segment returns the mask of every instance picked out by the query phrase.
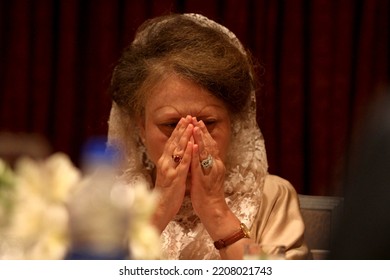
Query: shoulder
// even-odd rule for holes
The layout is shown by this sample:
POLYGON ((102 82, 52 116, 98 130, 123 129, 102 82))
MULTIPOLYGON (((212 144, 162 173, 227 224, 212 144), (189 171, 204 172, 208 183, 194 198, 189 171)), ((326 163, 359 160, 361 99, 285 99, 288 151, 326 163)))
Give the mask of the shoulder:
POLYGON ((296 191, 292 184, 287 180, 278 176, 270 174, 266 176, 263 191, 264 195, 272 197, 273 196, 279 197, 282 196, 291 196, 296 197, 297 195, 296 191))
POLYGON ((283 178, 276 175, 273 175, 269 174, 265 177, 264 188, 264 192, 272 192, 270 193, 277 192, 287 192, 296 193, 296 192, 293 186, 290 182, 283 178))

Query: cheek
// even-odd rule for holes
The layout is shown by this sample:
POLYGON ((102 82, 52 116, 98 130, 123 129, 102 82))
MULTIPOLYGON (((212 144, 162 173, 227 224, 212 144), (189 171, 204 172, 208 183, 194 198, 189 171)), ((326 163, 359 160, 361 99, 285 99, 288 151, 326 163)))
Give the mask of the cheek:
POLYGON ((161 156, 164 150, 165 145, 168 139, 168 137, 163 133, 155 126, 151 125, 152 126, 146 126, 145 137, 145 143, 144 143, 149 157, 152 162, 156 163, 161 156))
POLYGON ((224 161, 226 160, 230 144, 231 137, 230 130, 231 129, 227 129, 227 130, 222 131, 216 135, 214 139, 216 140, 221 159, 224 161))
POLYGON ((223 161, 226 161, 227 155, 229 148, 230 141, 225 141, 228 139, 224 139, 223 143, 221 143, 220 151, 220 155, 223 161))

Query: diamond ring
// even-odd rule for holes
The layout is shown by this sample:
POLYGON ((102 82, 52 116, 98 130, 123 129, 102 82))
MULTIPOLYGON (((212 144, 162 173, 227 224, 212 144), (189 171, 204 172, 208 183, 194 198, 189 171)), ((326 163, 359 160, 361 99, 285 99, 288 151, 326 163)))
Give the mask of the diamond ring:
POLYGON ((212 167, 213 163, 213 157, 209 154, 207 158, 205 160, 201 161, 201 164, 204 169, 207 169, 212 167))

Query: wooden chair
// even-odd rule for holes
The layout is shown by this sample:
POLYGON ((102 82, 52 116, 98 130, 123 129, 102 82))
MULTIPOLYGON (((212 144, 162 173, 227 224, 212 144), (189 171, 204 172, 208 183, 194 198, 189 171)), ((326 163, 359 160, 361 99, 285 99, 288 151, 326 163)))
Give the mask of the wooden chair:
POLYGON ((310 258, 315 259, 326 259, 330 251, 332 241, 343 212, 343 197, 325 196, 316 196, 299 194, 300 207, 305 226, 305 239, 310 251, 310 258))

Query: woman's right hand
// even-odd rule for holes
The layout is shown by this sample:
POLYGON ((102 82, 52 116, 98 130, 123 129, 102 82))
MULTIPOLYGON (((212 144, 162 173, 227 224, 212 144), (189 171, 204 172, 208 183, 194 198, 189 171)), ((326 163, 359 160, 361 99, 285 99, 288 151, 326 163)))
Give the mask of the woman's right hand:
POLYGON ((191 163, 193 143, 191 142, 192 132, 194 127, 192 123, 192 118, 188 116, 185 118, 181 118, 165 145, 163 152, 156 164, 156 177, 154 190, 159 193, 159 199, 157 208, 154 217, 153 222, 161 232, 163 231, 168 224, 178 212, 182 204, 185 195, 187 178, 189 169, 191 163), (181 159, 175 161, 174 156, 178 156, 177 159, 181 159))

